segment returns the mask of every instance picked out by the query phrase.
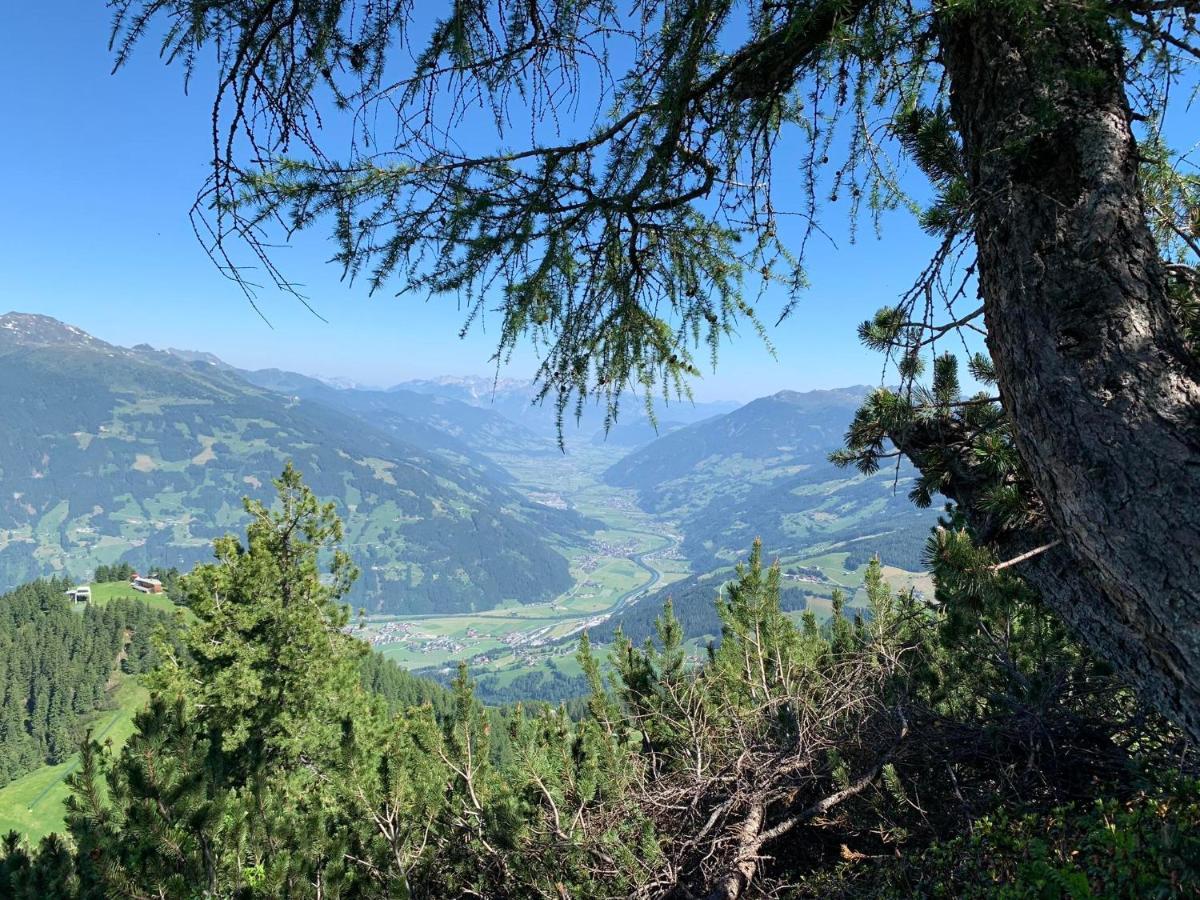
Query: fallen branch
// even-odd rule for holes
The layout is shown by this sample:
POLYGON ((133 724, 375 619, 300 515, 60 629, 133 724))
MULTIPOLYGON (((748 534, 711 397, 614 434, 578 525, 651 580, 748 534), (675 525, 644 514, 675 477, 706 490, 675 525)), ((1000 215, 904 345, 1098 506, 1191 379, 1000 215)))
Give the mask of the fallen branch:
POLYGON ((908 732, 908 725, 903 713, 899 713, 901 722, 901 729, 892 745, 872 767, 846 787, 817 801, 804 809, 786 818, 767 830, 759 831, 765 819, 764 810, 760 804, 754 805, 739 831, 739 850, 733 866, 720 880, 712 891, 707 895, 706 900, 737 900, 755 876, 762 847, 798 826, 814 819, 847 800, 861 793, 877 780, 908 732))

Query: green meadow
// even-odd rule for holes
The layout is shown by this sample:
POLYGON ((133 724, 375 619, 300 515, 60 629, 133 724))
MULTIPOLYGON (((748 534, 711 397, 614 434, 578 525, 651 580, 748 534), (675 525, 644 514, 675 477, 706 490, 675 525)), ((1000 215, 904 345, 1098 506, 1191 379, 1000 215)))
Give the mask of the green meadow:
MULTIPOLYGON (((66 778, 78 768, 79 758, 78 753, 59 765, 42 767, 0 788, 0 834, 16 831, 31 840, 37 840, 54 831, 61 831, 64 825, 65 802, 69 794, 66 778)), ((116 708, 98 714, 90 726, 95 739, 117 752, 134 731, 133 716, 144 705, 149 692, 137 679, 119 676, 119 681, 111 695, 116 708)))

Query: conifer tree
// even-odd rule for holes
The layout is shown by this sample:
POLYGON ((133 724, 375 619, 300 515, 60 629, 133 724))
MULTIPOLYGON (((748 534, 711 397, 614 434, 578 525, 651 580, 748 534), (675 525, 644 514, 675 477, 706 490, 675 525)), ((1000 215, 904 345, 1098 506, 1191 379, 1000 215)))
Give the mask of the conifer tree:
POLYGON ((834 588, 831 597, 831 617, 829 625, 830 649, 834 654, 843 654, 848 652, 854 647, 854 629, 846 617, 845 604, 845 593, 839 588, 834 588))
MULTIPOLYGON (((353 570, 340 547, 341 527, 330 505, 320 505, 290 464, 276 481, 277 507, 246 501, 251 520, 245 545, 230 535, 215 542, 216 563, 200 566, 184 579, 183 589, 197 619, 185 632, 181 653, 165 647, 166 663, 154 678, 152 704, 136 718, 137 730, 116 762, 86 764, 76 780, 70 825, 79 845, 89 847, 89 870, 107 891, 145 891, 166 897, 187 897, 198 886, 215 895, 244 890, 261 897, 285 895, 317 886, 329 896, 368 876, 348 862, 361 842, 346 806, 356 794, 345 778, 363 773, 363 758, 376 759, 382 701, 370 698, 361 687, 358 662, 366 648, 341 632, 349 613, 336 602, 353 580, 353 570), (104 776, 110 799, 102 799, 95 782, 104 776), (329 552, 329 575, 320 572, 321 555, 329 552)), ((90 759, 102 760, 100 748, 91 747, 90 759)))
POLYGON ((1025 577, 1084 640, 1200 739, 1200 578, 1196 550, 1200 524, 1200 373, 1195 354, 1199 246, 1194 233, 1200 194, 1182 151, 1166 148, 1163 118, 1187 108, 1167 101, 1188 85, 1200 47, 1195 2, 966 0, 762 0, 642 4, 635 15, 605 0, 473 0, 443 4, 425 35, 412 5, 340 0, 117 0, 112 40, 119 68, 146 39, 191 73, 209 50, 215 64, 211 174, 192 208, 208 254, 250 294, 241 254, 285 291, 297 288, 276 266, 272 237, 328 225, 342 271, 378 290, 466 296, 468 326, 499 305, 499 361, 530 335, 544 352, 537 376, 561 416, 599 397, 614 418, 632 386, 678 398, 739 322, 763 332, 762 301, 777 296, 781 316, 799 307, 806 251, 830 209, 847 208, 851 221, 911 208, 935 247, 909 289, 862 327, 863 338, 893 359, 901 389, 874 399, 878 441, 889 441, 929 475, 925 483, 968 509, 976 538, 1025 577), (978 486, 975 421, 1003 421, 1021 475, 1006 486, 1024 494, 1038 533, 991 533, 992 509, 978 486), (945 340, 982 331, 998 390, 958 402, 945 340), (477 104, 497 126, 492 148, 460 130, 477 104), (900 174, 910 163, 927 176, 931 203, 919 203, 900 174), (358 125, 346 132, 317 125, 340 113, 358 125), (412 66, 397 62, 396 48, 415 44, 412 66), (514 147, 510 124, 529 124, 514 147))
POLYGON ((737 565, 736 577, 726 588, 724 595, 717 600, 717 609, 722 622, 722 638, 713 660, 713 676, 737 687, 737 692, 744 692, 746 703, 759 704, 779 694, 789 695, 795 690, 800 647, 796 629, 780 608, 780 566, 776 563, 764 571, 762 564, 762 543, 756 538, 747 563, 737 565))

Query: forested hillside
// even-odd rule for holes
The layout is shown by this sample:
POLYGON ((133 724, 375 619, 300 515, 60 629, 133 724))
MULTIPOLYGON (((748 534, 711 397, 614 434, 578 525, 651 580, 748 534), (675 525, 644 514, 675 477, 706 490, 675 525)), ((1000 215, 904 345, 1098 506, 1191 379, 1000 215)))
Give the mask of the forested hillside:
MULTIPOLYGON (((173 614, 170 602, 131 593, 118 580, 128 576, 120 565, 97 573, 115 578, 94 586, 97 599, 86 604, 73 602, 63 594, 69 582, 45 580, 27 584, 0 596, 0 697, 4 702, 4 715, 0 717, 0 835, 10 825, 32 840, 64 828, 62 805, 68 791, 63 783, 78 764, 78 752, 87 732, 118 753, 127 735, 126 724, 145 704, 146 686, 155 684, 154 672, 163 661, 158 649, 162 640, 173 654, 187 654, 182 638, 193 617, 180 606, 173 614)), ((438 721, 448 721, 454 713, 453 695, 435 682, 412 674, 376 653, 368 653, 357 660, 360 685, 396 713, 429 704, 438 721)), ((488 710, 493 722, 488 754, 501 761, 512 753, 505 726, 509 710, 488 710)))
MULTIPOLYGON (((371 609, 411 612, 487 608, 505 600, 528 602, 548 599, 571 585, 566 562, 556 547, 580 538, 588 526, 572 513, 531 504, 461 456, 454 461, 403 441, 404 424, 389 421, 377 430, 358 416, 254 387, 231 371, 204 361, 188 362, 166 353, 115 347, 46 317, 10 313, 0 319, 0 402, 6 410, 6 427, 0 435, 0 473, 6 488, 0 500, 0 585, 13 585, 40 575, 66 572, 80 578, 100 563, 124 560, 141 567, 154 564, 186 568, 209 556, 211 540, 246 521, 239 498, 269 496, 265 476, 290 458, 305 471, 324 496, 337 499, 346 518, 349 539, 364 574, 353 600, 371 609)), ((450 452, 462 445, 447 435, 450 452)), ((421 440, 433 441, 426 426, 421 440)))
POLYGON ((698 572, 729 563, 757 536, 777 553, 802 552, 821 544, 842 544, 862 539, 865 555, 878 552, 886 563, 913 571, 923 570, 921 554, 934 514, 914 508, 908 497, 916 472, 909 464, 886 469, 871 477, 848 473, 829 462, 870 389, 857 387, 834 391, 783 392, 754 401, 734 411, 674 431, 618 460, 604 476, 610 484, 636 489, 642 507, 678 519, 685 535, 683 550, 698 572))
POLYGON ((778 893, 899 896, 928 891, 959 897, 999 883, 1043 897, 1048 884, 1126 896, 1200 890, 1200 788, 1184 774, 1153 766, 1152 759, 1187 759, 1180 733, 1150 714, 1012 581, 1002 581, 985 608, 925 606, 886 587, 877 562, 866 571, 869 616, 819 629, 811 614, 794 623, 781 608, 781 570, 764 567, 759 544, 715 602, 722 640, 697 667, 686 663, 681 624, 668 603, 642 648, 622 638, 609 658, 610 678, 584 636, 577 657, 591 694, 578 722, 551 707, 492 713, 479 706, 463 669, 447 694, 373 661, 345 630, 349 611, 338 602, 354 577, 332 505, 321 505, 288 468, 274 509, 254 505, 247 540, 220 539, 215 563, 197 568, 181 585, 195 620, 154 678, 155 691, 128 744, 116 757, 90 742, 71 782, 67 841, 54 835, 33 849, 12 834, 0 846, 0 890, 23 900, 133 894, 185 899, 199 887, 212 896, 459 897, 655 897, 670 893, 727 898, 778 893))
POLYGON ((114 673, 139 674, 153 669, 160 661, 151 641, 156 630, 171 625, 171 616, 137 601, 118 599, 101 606, 89 604, 78 610, 64 594, 69 582, 49 580, 30 583, 0 596, 0 778, 0 786, 42 765, 59 763, 77 751, 94 713, 110 708, 114 673))

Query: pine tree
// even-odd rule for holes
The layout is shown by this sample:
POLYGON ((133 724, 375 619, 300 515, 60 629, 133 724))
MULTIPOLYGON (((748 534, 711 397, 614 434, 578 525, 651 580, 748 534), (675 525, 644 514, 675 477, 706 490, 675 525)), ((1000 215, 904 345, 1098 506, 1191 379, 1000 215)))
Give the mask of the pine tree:
POLYGON ((854 646, 854 629, 846 617, 845 608, 845 593, 839 588, 835 588, 831 596, 831 616, 829 627, 830 649, 835 654, 844 654, 850 652, 854 646))
POLYGON ((247 500, 251 520, 245 545, 230 536, 215 542, 217 562, 198 567, 181 585, 196 616, 178 649, 159 642, 166 664, 154 675, 152 704, 136 718, 137 731, 116 761, 101 764, 101 749, 93 747, 74 785, 70 825, 79 846, 88 847, 89 873, 107 891, 149 890, 165 897, 187 897, 197 885, 214 894, 249 890, 253 896, 279 896, 319 883, 331 896, 369 874, 347 862, 358 848, 357 827, 346 815, 351 802, 350 774, 362 777, 364 759, 376 760, 384 703, 365 694, 358 665, 366 648, 341 632, 349 613, 336 602, 353 580, 353 568, 337 545, 342 532, 331 505, 320 506, 290 464, 275 483, 279 499, 275 510, 247 500), (320 573, 321 554, 329 551, 329 574, 320 573), (96 783, 106 780, 108 799, 103 799, 96 783))
POLYGON ((735 579, 727 585, 724 596, 717 599, 717 609, 722 622, 722 639, 714 658, 713 667, 718 677, 725 676, 730 684, 745 692, 747 703, 763 702, 779 693, 788 693, 793 689, 800 658, 799 638, 795 627, 780 608, 780 569, 777 562, 763 573, 761 541, 755 540, 748 562, 738 565, 735 579))
POLYGON ((242 251, 284 291, 297 288, 276 266, 270 223, 280 223, 283 238, 328 221, 338 265, 371 288, 470 296, 469 324, 478 321, 499 278, 499 360, 532 333, 545 353, 537 377, 562 418, 601 397, 612 419, 630 384, 685 397, 701 365, 743 321, 762 331, 751 283, 782 289, 781 315, 792 313, 807 282, 803 258, 826 207, 849 209, 851 230, 861 215, 910 208, 937 248, 905 293, 861 328, 864 339, 894 361, 901 391, 881 393, 884 406, 918 412, 877 429, 867 456, 901 452, 970 513, 975 531, 1002 559, 1024 558, 1021 574, 1096 649, 1200 739, 1200 641, 1166 623, 1200 618, 1194 534, 1200 533, 1199 371, 1194 351, 1198 196, 1183 150, 1166 150, 1162 118, 1186 107, 1169 101, 1200 49, 1194 2, 943 2, 921 5, 844 0, 654 3, 635 16, 611 2, 448 2, 408 68, 394 53, 417 30, 410 7, 327 0, 296 6, 187 0, 117 0, 113 37, 119 67, 142 41, 159 39, 190 74, 206 49, 217 67, 212 168, 195 208, 218 264, 240 280, 242 251), (1041 532, 1036 543, 987 529, 993 509, 977 487, 973 418, 1003 419, 1041 532), (957 402, 944 338, 985 326, 991 357, 985 364, 1004 389, 957 402), (469 99, 487 110, 499 131, 489 148, 438 114, 469 99), (365 140, 342 159, 313 119, 334 114, 362 123, 365 140), (597 82, 621 86, 592 118, 555 140, 548 133, 593 100, 597 82), (914 203, 896 173, 910 163, 927 177, 931 203, 914 203), (533 109, 529 143, 513 148, 505 123, 525 119, 533 109), (794 233, 782 225, 786 187, 805 226, 794 233))
POLYGON ((343 534, 332 504, 320 505, 290 463, 276 482, 280 508, 272 511, 256 501, 246 500, 246 510, 251 518, 245 546, 230 535, 215 542, 216 563, 197 567, 184 581, 183 592, 198 621, 185 636, 190 660, 168 659, 158 689, 185 702, 196 712, 217 748, 242 779, 266 765, 292 765, 298 758, 327 759, 331 748, 336 748, 357 709, 358 658, 366 649, 340 632, 348 620, 348 609, 338 604, 357 574, 345 553, 336 547, 343 534), (331 547, 329 575, 321 576, 319 554, 331 547))

